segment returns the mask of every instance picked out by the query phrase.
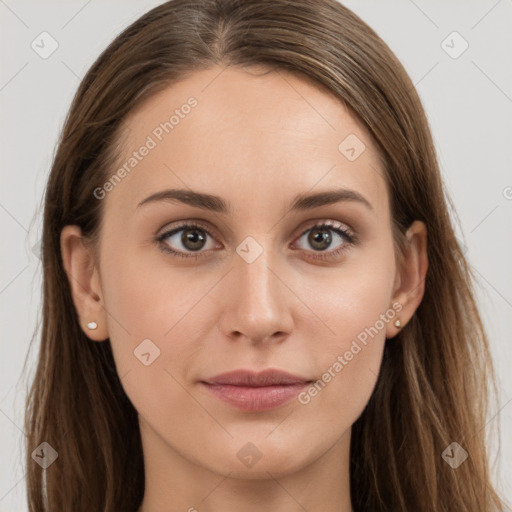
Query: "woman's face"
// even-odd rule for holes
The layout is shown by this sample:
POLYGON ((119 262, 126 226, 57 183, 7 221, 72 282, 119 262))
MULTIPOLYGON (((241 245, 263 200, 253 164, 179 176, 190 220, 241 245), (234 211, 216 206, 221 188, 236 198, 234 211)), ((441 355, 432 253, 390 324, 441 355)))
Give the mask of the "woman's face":
POLYGON ((284 72, 261 75, 240 69, 215 67, 192 75, 148 100, 127 119, 125 153, 110 182, 94 192, 105 207, 100 244, 98 291, 104 316, 97 321, 110 340, 121 383, 139 415, 145 452, 185 460, 212 471, 253 479, 269 472, 275 476, 299 470, 339 446, 348 447, 350 428, 367 404, 377 381, 385 340, 396 335, 395 319, 404 318, 394 253, 388 195, 383 170, 369 133, 333 96, 307 82, 284 72), (222 373, 243 370, 258 373, 266 369, 281 370, 297 376, 303 384, 252 388, 204 384, 222 373))

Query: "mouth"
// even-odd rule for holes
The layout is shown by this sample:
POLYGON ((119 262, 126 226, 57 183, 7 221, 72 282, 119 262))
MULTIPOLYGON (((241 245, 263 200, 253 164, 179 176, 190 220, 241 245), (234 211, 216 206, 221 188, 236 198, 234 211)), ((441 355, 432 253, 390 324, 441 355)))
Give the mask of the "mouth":
POLYGON ((264 411, 276 408, 289 402, 308 385, 314 381, 279 370, 269 369, 258 373, 245 370, 239 370, 219 375, 215 377, 200 381, 200 384, 217 398, 224 402, 241 410, 252 412, 264 411))

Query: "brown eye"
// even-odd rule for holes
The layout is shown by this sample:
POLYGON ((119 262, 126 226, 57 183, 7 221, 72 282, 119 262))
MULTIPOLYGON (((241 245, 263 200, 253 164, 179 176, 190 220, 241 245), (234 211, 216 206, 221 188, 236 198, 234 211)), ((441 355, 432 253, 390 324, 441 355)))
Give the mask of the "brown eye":
POLYGON ((326 249, 331 245, 332 241, 332 234, 329 229, 322 227, 316 227, 310 230, 307 238, 308 242, 314 250, 322 250, 326 249))
POLYGON ((349 248, 350 246, 355 244, 355 237, 350 234, 340 225, 322 224, 320 225, 315 225, 303 232, 297 241, 305 240, 307 247, 302 247, 308 252, 319 253, 313 257, 319 259, 327 259, 336 257, 349 248), (326 249, 333 248, 330 250, 326 249))
POLYGON ((198 225, 192 224, 187 224, 166 232, 158 237, 158 241, 163 251, 179 256, 188 257, 195 257, 202 256, 202 249, 207 249, 214 248, 215 244, 213 238, 207 230, 198 225), (208 237, 212 239, 210 247, 207 247, 207 241, 208 237), (196 255, 187 253, 193 253, 195 252, 199 253, 196 255))
POLYGON ((182 229, 181 242, 185 248, 194 251, 202 249, 205 245, 206 237, 202 231, 195 228, 188 229, 182 229))

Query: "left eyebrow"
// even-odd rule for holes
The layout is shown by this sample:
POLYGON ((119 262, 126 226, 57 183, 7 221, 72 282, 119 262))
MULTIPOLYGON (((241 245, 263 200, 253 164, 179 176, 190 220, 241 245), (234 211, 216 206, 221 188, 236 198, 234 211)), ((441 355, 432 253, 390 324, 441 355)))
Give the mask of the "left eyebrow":
MULTIPOLYGON (((137 206, 137 208, 149 203, 160 201, 179 202, 203 209, 226 214, 231 212, 231 207, 229 202, 218 196, 184 189, 168 189, 153 194, 144 199, 137 206)), ((291 210, 296 211, 302 211, 336 203, 344 201, 349 201, 358 202, 366 206, 369 210, 374 210, 369 201, 356 191, 348 189, 337 189, 310 194, 300 194, 292 200, 291 210)))
POLYGON ((291 209, 294 210, 306 210, 343 201, 351 201, 358 202, 366 206, 368 209, 373 210, 373 208, 369 201, 356 191, 348 189, 335 189, 337 190, 326 191, 313 194, 303 194, 296 197, 293 202, 291 209))

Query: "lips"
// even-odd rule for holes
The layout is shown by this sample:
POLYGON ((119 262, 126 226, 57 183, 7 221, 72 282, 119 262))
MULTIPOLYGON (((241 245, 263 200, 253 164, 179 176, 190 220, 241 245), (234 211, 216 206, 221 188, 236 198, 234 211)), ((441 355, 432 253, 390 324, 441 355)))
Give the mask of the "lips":
POLYGON ((201 381, 201 385, 217 398, 226 403, 244 411, 259 412, 275 408, 289 402, 312 381, 289 373, 278 370, 269 369, 258 373, 244 370, 239 370, 226 373, 201 381))
POLYGON ((218 384, 249 387, 256 387, 282 385, 303 384, 310 382, 310 380, 279 370, 268 369, 258 373, 244 370, 238 370, 222 374, 204 381, 210 384, 218 384))

